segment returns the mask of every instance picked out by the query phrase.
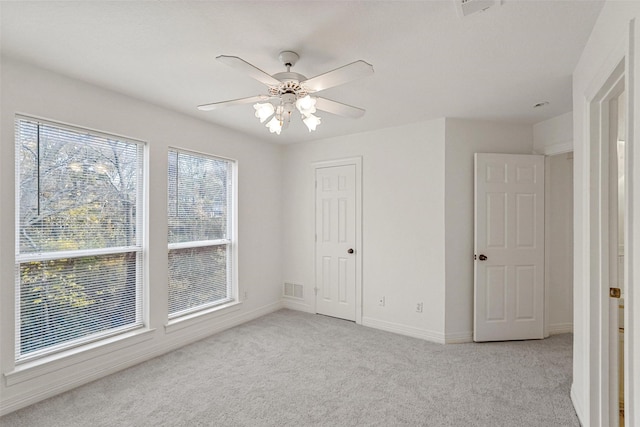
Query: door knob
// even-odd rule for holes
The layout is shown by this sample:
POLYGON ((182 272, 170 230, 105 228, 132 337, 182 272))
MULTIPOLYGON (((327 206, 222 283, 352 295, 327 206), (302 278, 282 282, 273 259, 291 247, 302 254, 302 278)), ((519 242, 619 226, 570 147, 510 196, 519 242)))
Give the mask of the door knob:
POLYGON ((352 254, 354 253, 354 249, 351 248, 347 250, 348 254, 352 254))
POLYGON ((479 256, 479 260, 482 261, 483 261, 487 260, 487 256, 483 254, 480 254, 479 256))

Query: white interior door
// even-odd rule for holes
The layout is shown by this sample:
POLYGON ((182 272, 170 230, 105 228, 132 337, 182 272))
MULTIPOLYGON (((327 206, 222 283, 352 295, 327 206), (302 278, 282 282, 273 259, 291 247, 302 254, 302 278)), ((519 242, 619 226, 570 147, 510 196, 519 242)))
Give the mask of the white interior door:
POLYGON ((356 225, 356 164, 316 168, 316 271, 316 313, 356 321, 356 249, 356 225))
POLYGON ((482 154, 475 153, 475 275, 474 298, 474 341, 490 341, 536 339, 543 339, 544 317, 544 157, 535 155, 482 154))

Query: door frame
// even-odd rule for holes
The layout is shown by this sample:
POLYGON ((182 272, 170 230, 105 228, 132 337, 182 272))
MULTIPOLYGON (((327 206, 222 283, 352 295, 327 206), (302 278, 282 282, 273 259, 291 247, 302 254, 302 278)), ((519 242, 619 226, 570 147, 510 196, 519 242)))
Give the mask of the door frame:
MULTIPOLYGON (((624 287, 624 282, 621 286, 618 274, 618 259, 620 251, 619 230, 619 213, 620 209, 619 200, 618 163, 618 142, 619 138, 618 131, 620 117, 619 98, 625 92, 624 79, 620 78, 609 93, 607 107, 601 114, 608 114, 607 131, 609 136, 606 141, 606 147, 601 147, 608 150, 607 164, 608 206, 608 231, 606 232, 608 249, 607 253, 608 263, 609 287, 624 287)), ((620 300, 613 298, 608 298, 609 330, 609 420, 609 426, 618 425, 620 405, 620 381, 624 378, 620 378, 620 363, 619 344, 620 340, 619 323, 619 312, 620 300)))
MULTIPOLYGON (((550 157, 562 154, 571 155, 572 166, 571 167, 571 173, 574 169, 573 162, 573 140, 568 143, 559 144, 552 148, 543 150, 540 154, 544 155, 545 175, 545 210, 544 214, 545 232, 544 238, 545 247, 544 264, 545 262, 544 275, 544 326, 543 328, 544 338, 548 338, 552 334, 550 328, 550 294, 551 290, 550 285, 551 280, 550 273, 551 258, 550 257, 549 243, 551 239, 551 231, 549 225, 551 221, 551 210, 550 212, 551 201, 550 197, 552 184, 551 179, 551 174, 550 157)), ((553 330, 553 334, 566 333, 573 333, 573 321, 571 324, 564 326, 560 329, 556 328, 553 330)), ((573 187, 571 187, 572 198, 573 200, 573 187)), ((572 243, 572 252, 573 254, 573 240, 572 243)), ((572 175, 572 186, 574 180, 572 175)), ((571 221, 573 226, 573 215, 571 221)), ((573 268, 573 264, 569 267, 573 268)))
MULTIPOLYGON (((624 364, 625 422, 629 426, 637 416, 634 412, 634 380, 631 375, 637 367, 633 361, 634 336, 639 332, 632 330, 635 301, 633 264, 637 255, 633 252, 634 242, 632 228, 637 219, 633 211, 633 180, 634 126, 633 119, 634 109, 633 62, 629 55, 629 46, 625 45, 612 54, 602 71, 592 83, 585 97, 587 107, 585 129, 587 143, 585 155, 585 177, 591 189, 584 205, 579 208, 588 213, 588 219, 584 224, 586 228, 582 230, 589 239, 582 254, 588 267, 588 289, 585 293, 583 319, 587 334, 585 338, 586 364, 590 386, 588 398, 588 422, 592 425, 609 425, 611 407, 609 394, 610 386, 610 345, 609 248, 609 152, 610 146, 609 117, 609 102, 619 94, 621 87, 627 88, 626 109, 625 176, 625 199, 624 214, 626 219, 624 234, 625 248, 624 279, 625 299, 624 364)), ((633 40, 633 26, 629 32, 629 40, 633 40)))
MULTIPOLYGON (((313 234, 312 239, 314 246, 313 254, 314 276, 314 288, 317 288, 316 280, 317 276, 316 266, 317 248, 315 237, 317 220, 316 213, 316 173, 318 169, 351 165, 355 166, 355 218, 356 224, 355 235, 355 283, 356 289, 355 298, 356 318, 355 323, 362 324, 363 311, 362 306, 362 296, 363 292, 362 283, 362 255, 363 251, 362 238, 362 156, 348 158, 318 161, 312 163, 312 179, 313 197, 312 206, 314 207, 313 222, 313 234)), ((317 295, 314 294, 313 309, 317 314, 317 295)))

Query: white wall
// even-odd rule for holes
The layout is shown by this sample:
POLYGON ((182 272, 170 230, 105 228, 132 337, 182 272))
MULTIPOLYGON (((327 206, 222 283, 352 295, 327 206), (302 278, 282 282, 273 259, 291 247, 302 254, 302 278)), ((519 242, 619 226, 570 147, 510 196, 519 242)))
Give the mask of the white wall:
POLYGON ((573 156, 571 152, 548 157, 545 164, 548 183, 545 199, 547 203, 545 207, 546 216, 545 229, 545 267, 547 283, 545 288, 550 292, 546 298, 548 314, 548 330, 550 334, 572 332, 573 328, 573 156))
POLYGON ((620 59, 626 57, 630 66, 627 76, 632 89, 628 95, 632 97, 633 109, 630 113, 630 128, 632 132, 627 136, 632 147, 634 171, 628 171, 631 213, 629 220, 632 238, 627 249, 629 265, 628 285, 625 301, 625 325, 633 325, 629 330, 625 344, 630 356, 625 358, 627 370, 630 380, 625 382, 627 387, 625 395, 627 425, 640 425, 640 331, 638 319, 640 303, 640 217, 640 151, 637 140, 640 130, 640 33, 637 20, 640 16, 640 2, 622 2, 612 1, 606 2, 573 74, 574 170, 574 373, 572 389, 572 399, 584 427, 606 425, 600 418, 601 406, 599 402, 600 384, 598 356, 607 343, 600 343, 598 309, 603 291, 592 277, 597 271, 596 265, 590 261, 594 247, 590 234, 592 230, 596 230, 596 219, 590 215, 590 208, 596 196, 591 181, 595 178, 589 142, 588 111, 587 99, 602 85, 620 59))
POLYGON ((535 153, 540 154, 551 155, 568 152, 573 150, 573 112, 569 112, 538 123, 533 125, 533 144, 535 153))
POLYGON ((1 413, 7 412, 126 367, 221 330, 281 308, 281 204, 281 147, 252 139, 198 120, 6 58, 2 58, 1 83, 0 187, 2 196, 0 207, 0 364, 3 377, 0 383, 1 413), (149 331, 105 346, 27 369, 23 366, 14 371, 13 339, 14 311, 14 116, 17 112, 130 137, 147 142, 150 187, 149 192, 149 218, 148 283, 151 288, 148 318, 149 331), (167 150, 169 145, 236 159, 238 163, 239 210, 239 279, 240 295, 248 291, 248 300, 227 310, 223 310, 177 326, 166 332, 167 254, 166 181, 167 150))
POLYGON ((473 316, 473 287, 474 283, 473 272, 474 239, 473 235, 474 201, 474 167, 473 154, 477 152, 488 153, 531 154, 533 149, 532 127, 527 125, 519 125, 460 119, 446 119, 445 146, 445 175, 446 187, 445 191, 446 267, 446 288, 445 329, 447 342, 463 342, 472 340, 473 316))
POLYGON ((363 156, 363 324, 441 342, 464 342, 472 339, 473 311, 473 158, 474 152, 531 153, 533 149, 532 126, 457 119, 442 119, 435 121, 286 147, 284 165, 284 228, 283 255, 285 281, 305 285, 305 301, 286 300, 285 305, 294 308, 314 312, 313 239, 314 227, 312 162, 358 156, 363 156), (422 315, 415 312, 416 302, 425 302, 425 311, 422 315), (386 296, 386 307, 380 307, 377 300, 382 296, 386 296))
POLYGON ((444 176, 444 119, 348 136, 287 146, 284 153, 283 200, 284 237, 283 242, 284 280, 304 285, 305 300, 297 303, 286 301, 289 307, 314 312, 314 215, 313 162, 361 156, 363 172, 363 246, 360 250, 363 258, 363 324, 369 326, 440 342, 444 342, 444 176), (416 313, 417 302, 424 302, 424 313, 416 313), (377 300, 382 296, 386 297, 386 307, 380 307, 377 300))

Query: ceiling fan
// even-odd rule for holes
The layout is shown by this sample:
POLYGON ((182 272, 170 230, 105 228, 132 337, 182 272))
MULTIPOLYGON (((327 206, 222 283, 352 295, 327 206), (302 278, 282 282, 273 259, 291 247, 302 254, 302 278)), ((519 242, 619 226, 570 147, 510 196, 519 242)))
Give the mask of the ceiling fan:
POLYGON ((255 115, 263 124, 269 117, 273 118, 265 125, 271 132, 279 135, 282 129, 288 127, 292 114, 296 108, 300 112, 302 120, 311 132, 320 124, 321 118, 313 115, 319 110, 346 117, 358 118, 365 114, 364 109, 324 98, 311 95, 374 73, 373 66, 363 60, 359 60, 311 78, 290 70, 295 65, 299 58, 298 54, 292 51, 282 51, 278 57, 288 71, 270 75, 260 69, 238 57, 221 55, 216 58, 220 62, 245 72, 251 77, 267 86, 267 94, 262 94, 250 97, 199 105, 198 109, 204 111, 235 105, 254 103, 255 115))

